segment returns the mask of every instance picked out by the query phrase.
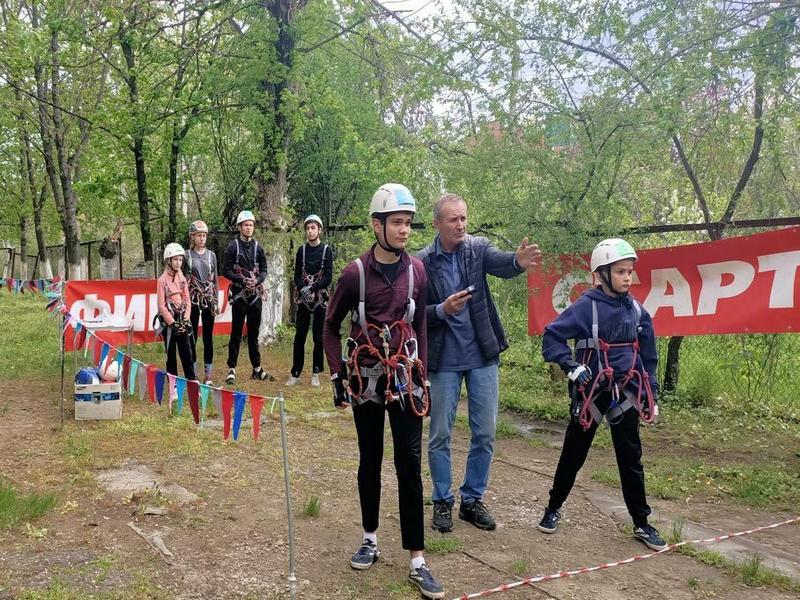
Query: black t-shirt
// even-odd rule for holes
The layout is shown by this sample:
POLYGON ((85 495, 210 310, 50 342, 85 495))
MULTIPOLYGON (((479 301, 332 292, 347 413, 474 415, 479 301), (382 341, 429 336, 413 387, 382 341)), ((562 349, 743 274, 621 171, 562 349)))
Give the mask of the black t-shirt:
POLYGON ((389 283, 393 283, 397 277, 402 263, 400 259, 398 261, 388 264, 375 261, 380 271, 389 283))

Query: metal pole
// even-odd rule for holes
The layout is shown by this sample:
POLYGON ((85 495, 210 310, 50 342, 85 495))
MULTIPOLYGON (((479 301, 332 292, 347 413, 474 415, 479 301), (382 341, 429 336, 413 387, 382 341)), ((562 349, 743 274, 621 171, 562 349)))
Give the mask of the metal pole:
POLYGON ((61 324, 60 347, 61 374, 60 385, 60 396, 61 418, 61 427, 63 430, 64 424, 64 390, 65 368, 65 324, 66 316, 62 312, 61 324))
POLYGON ((282 393, 278 396, 282 443, 285 489, 285 494, 287 506, 288 539, 289 551, 289 572, 288 577, 290 593, 290 598, 293 600, 296 598, 296 579, 294 571, 294 552, 293 529, 292 500, 289 479, 288 447, 285 422, 284 398, 282 393))

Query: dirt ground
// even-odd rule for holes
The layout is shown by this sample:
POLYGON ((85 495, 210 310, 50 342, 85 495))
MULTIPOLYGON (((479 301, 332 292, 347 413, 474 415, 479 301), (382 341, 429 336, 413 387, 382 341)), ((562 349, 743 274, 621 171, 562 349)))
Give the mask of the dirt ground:
MULTIPOLYGON (((0 401, 0 473, 22 493, 52 491, 57 495, 56 507, 30 527, 0 533, 0 598, 21 596, 25 590, 67 589, 90 595, 130 598, 287 598, 287 528, 279 428, 275 414, 268 416, 257 448, 245 428, 238 443, 222 443, 220 430, 211 428, 195 433, 185 418, 169 421, 190 442, 171 444, 150 441, 146 430, 103 435, 112 424, 67 422, 61 431, 55 383, 1 382, 6 397, 0 401), (145 464, 165 483, 178 484, 201 498, 187 504, 160 498, 112 494, 101 487, 96 478, 106 468, 145 464), (128 523, 147 535, 158 532, 173 558, 161 556, 128 523), (166 508, 165 515, 142 515, 149 502, 166 508)), ((461 550, 428 555, 429 566, 444 584, 449 599, 533 575, 546 574, 644 554, 647 550, 612 517, 592 500, 598 493, 621 498, 618 491, 590 480, 591 466, 613 464, 612 449, 595 447, 565 510, 565 521, 556 535, 547 536, 534 529, 543 507, 558 454, 559 437, 553 434, 551 443, 532 443, 524 439, 499 439, 487 501, 499 524, 495 532, 483 532, 457 519, 451 537, 461 542, 461 550)), ((354 599, 419 597, 405 581, 409 560, 400 543, 396 488, 387 426, 379 542, 383 558, 368 572, 351 571, 348 560, 360 540, 360 516, 356 487, 357 447, 350 413, 292 411, 288 429, 295 524, 297 592, 298 598, 354 599), (314 495, 321 500, 319 517, 302 517, 303 505, 314 495)), ((690 557, 670 553, 642 562, 502 593, 494 597, 598 600, 718 598, 764 600, 798 597, 776 589, 747 587, 724 569, 707 566, 690 557)), ((686 505, 652 500, 655 524, 668 531, 675 514, 726 532, 781 521, 791 514, 701 503, 686 505)), ((792 525, 752 536, 755 541, 797 556, 800 527, 792 525)), ((136 423, 136 417, 157 415, 167 421, 165 408, 126 399, 124 422, 136 423)), ((462 474, 468 440, 463 428, 457 430, 454 441, 454 474, 462 474)), ((292 389, 286 404, 302 404, 308 396, 327 397, 328 388, 313 389, 306 386, 292 389)), ((431 506, 426 506, 426 536, 443 537, 429 529, 431 506)), ((423 479, 427 495, 430 491, 426 459, 423 455, 423 479)), ((269 395, 280 389, 279 381, 258 390, 269 395)), ((644 448, 646 454, 670 448, 644 448)))

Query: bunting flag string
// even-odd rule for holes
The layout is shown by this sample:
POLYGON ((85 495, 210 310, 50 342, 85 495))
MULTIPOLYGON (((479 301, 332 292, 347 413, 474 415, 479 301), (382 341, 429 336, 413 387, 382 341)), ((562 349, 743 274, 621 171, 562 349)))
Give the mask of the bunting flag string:
MULTIPOLYGON (((90 352, 92 361, 99 369, 107 362, 117 362, 117 381, 121 384, 121 388, 131 396, 136 395, 137 385, 139 399, 163 405, 165 393, 169 394, 168 405, 171 412, 173 403, 178 404, 174 407, 177 414, 182 413, 184 397, 188 396, 192 417, 196 425, 203 427, 210 397, 218 414, 223 417, 223 437, 227 440, 232 436, 234 441, 238 441, 245 410, 249 401, 253 423, 253 438, 257 443, 260 432, 260 416, 264 408, 265 398, 254 394, 215 387, 169 373, 153 365, 141 362, 102 339, 77 318, 68 312, 60 297, 61 285, 45 280, 35 285, 46 294, 52 293, 63 318, 63 334, 67 326, 72 326, 74 331, 73 341, 77 352, 82 349, 86 358, 90 352)), ((21 280, 12 285, 30 285, 21 280)))
POLYGON ((57 292, 60 298, 63 281, 59 276, 54 278, 36 279, 28 279, 0 278, 0 289, 6 286, 11 294, 21 294, 29 291, 34 293, 47 294, 50 300, 49 294, 57 292))

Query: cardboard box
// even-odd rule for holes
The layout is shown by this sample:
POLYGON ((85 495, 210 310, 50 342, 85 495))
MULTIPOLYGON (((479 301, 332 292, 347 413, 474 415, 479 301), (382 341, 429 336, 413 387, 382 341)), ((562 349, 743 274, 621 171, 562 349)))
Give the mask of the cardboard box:
POLYGON ((102 383, 98 384, 75 384, 75 420, 121 419, 122 415, 122 396, 120 383, 102 383))

